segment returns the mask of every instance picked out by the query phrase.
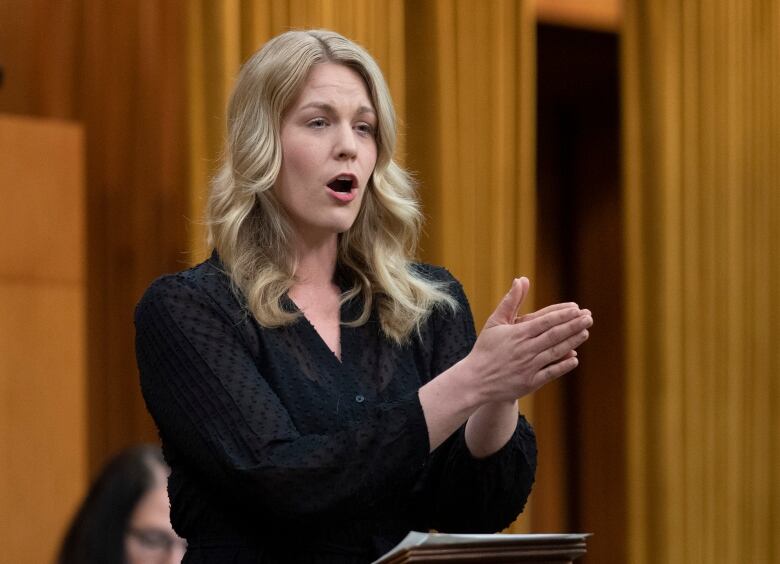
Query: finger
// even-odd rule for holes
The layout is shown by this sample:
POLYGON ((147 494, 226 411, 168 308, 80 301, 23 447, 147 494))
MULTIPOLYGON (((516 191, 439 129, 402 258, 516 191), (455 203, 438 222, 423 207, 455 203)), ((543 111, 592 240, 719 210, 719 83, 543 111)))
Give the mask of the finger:
MULTIPOLYGON (((569 339, 582 331, 587 329, 592 326, 593 322, 591 315, 576 315, 569 320, 558 324, 533 338, 529 339, 525 343, 529 350, 537 355, 545 351, 555 347, 569 339)), ((563 356, 566 351, 559 346, 552 358, 548 358, 539 363, 540 367, 563 356)), ((555 315, 559 312, 555 313, 550 315, 555 315)))
POLYGON ((514 312, 516 315, 519 308, 525 300, 528 294, 530 287, 530 281, 527 277, 521 276, 519 280, 519 283, 521 287, 521 296, 517 307, 514 312))
POLYGON ((578 360, 575 356, 570 358, 566 358, 546 366, 534 375, 534 391, 537 390, 546 384, 570 372, 578 366, 578 360))
POLYGON ((537 356, 533 362, 538 366, 545 366, 563 359, 575 357, 571 353, 576 353, 575 349, 586 341, 589 336, 589 332, 586 328, 577 333, 541 352, 537 356))
POLYGON ((538 311, 522 315, 516 317, 516 322, 520 322, 529 321, 551 312, 556 311, 567 308, 578 307, 576 303, 572 302, 568 302, 566 303, 559 303, 550 305, 538 311))
POLYGON ((528 278, 522 277, 519 279, 514 279, 511 288, 498 305, 493 313, 488 320, 486 326, 508 323, 513 323, 517 310, 524 299, 527 293, 529 286, 528 278))
MULTIPOLYGON (((565 324, 580 317, 584 317, 579 308, 575 307, 567 307, 559 309, 554 309, 533 319, 517 324, 522 338, 529 339, 533 339, 548 332, 559 325, 565 324)), ((537 352, 556 343, 550 343, 542 342, 540 347, 537 352)), ((561 340, 566 337, 569 335, 561 335, 561 340)))

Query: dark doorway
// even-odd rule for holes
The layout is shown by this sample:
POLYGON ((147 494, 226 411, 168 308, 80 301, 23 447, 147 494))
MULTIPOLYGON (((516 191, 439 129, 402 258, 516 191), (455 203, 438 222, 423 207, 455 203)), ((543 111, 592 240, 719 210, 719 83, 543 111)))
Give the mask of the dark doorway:
POLYGON ((589 341, 578 351, 582 363, 576 371, 538 392, 533 411, 540 445, 540 465, 534 497, 533 526, 535 531, 593 532, 585 561, 605 564, 626 562, 626 480, 624 351, 623 328, 623 235, 621 209, 619 39, 617 34, 546 25, 538 25, 538 86, 537 177, 538 204, 536 297, 539 305, 562 301, 575 301, 593 311, 595 324, 589 341))

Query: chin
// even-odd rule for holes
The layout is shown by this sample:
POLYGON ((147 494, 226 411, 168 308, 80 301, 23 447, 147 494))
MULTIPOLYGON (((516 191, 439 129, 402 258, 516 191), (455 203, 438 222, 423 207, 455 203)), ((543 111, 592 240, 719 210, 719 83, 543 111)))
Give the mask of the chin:
POLYGON ((338 234, 343 233, 351 229, 355 222, 356 216, 351 215, 348 217, 342 217, 334 218, 334 221, 330 222, 329 226, 330 230, 338 234))
POLYGON ((333 231, 337 234, 342 234, 350 230, 354 224, 354 221, 347 224, 339 225, 334 227, 333 231))
POLYGON ((318 217, 310 217, 308 221, 293 221, 293 228, 300 233, 307 233, 315 237, 326 237, 330 235, 339 235, 351 229, 355 222, 357 214, 323 214, 318 217))

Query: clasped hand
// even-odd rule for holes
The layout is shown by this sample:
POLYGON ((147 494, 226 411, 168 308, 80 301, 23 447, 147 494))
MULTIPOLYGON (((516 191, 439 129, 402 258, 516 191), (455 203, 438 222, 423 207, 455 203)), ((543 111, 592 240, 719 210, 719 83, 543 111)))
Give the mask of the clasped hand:
POLYGON ((527 294, 530 283, 526 277, 514 280, 510 290, 487 321, 472 350, 466 359, 473 367, 473 374, 480 380, 475 383, 477 391, 483 402, 511 401, 534 392, 545 384, 573 370, 578 364, 576 348, 587 340, 593 320, 590 310, 580 309, 576 303, 562 303, 549 306, 530 314, 517 317, 517 312, 527 294))

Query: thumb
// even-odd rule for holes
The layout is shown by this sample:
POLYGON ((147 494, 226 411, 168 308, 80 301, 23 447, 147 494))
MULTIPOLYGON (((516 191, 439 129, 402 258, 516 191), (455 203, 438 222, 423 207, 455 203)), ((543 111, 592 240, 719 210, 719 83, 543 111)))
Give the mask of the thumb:
POLYGON ((486 325, 491 326, 499 324, 510 324, 514 323, 516 312, 526 297, 530 283, 526 277, 522 277, 518 279, 514 279, 511 287, 509 291, 503 298, 489 319, 486 325))

